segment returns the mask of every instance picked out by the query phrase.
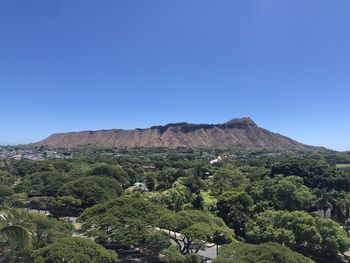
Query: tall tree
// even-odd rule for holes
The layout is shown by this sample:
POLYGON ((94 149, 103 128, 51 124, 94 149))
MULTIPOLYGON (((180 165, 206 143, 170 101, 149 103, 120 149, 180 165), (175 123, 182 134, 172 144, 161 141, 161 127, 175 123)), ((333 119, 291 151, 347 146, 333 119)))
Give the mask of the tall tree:
POLYGON ((102 262, 105 263, 113 263, 117 262, 118 257, 114 251, 108 250, 91 240, 86 238, 76 237, 69 237, 65 238, 62 238, 47 246, 39 249, 34 252, 34 263, 58 263, 65 262, 88 263, 102 262))
POLYGON ((275 242, 285 245, 294 250, 308 256, 319 257, 323 259, 330 260, 338 259, 340 254, 345 252, 350 246, 350 239, 347 237, 345 232, 338 223, 330 219, 310 216, 312 215, 305 212, 297 211, 290 212, 286 211, 273 211, 269 210, 258 215, 253 223, 249 226, 249 230, 247 234, 247 240, 254 243, 275 242))
POLYGON ((270 242, 269 243, 259 244, 260 245, 241 243, 235 243, 228 245, 223 246, 219 255, 214 261, 214 263, 234 263, 238 262, 243 263, 254 263, 258 262, 275 263, 314 263, 314 261, 298 253, 293 251, 286 247, 282 245, 270 242))
POLYGON ((32 247, 32 236, 29 230, 32 226, 28 221, 24 220, 23 215, 19 210, 12 209, 5 207, 0 207, 0 234, 5 240, 18 242, 25 247, 32 247))
POLYGON ((317 199, 315 205, 317 208, 323 211, 323 217, 326 218, 327 216, 327 212, 328 210, 331 211, 335 202, 333 193, 328 191, 324 189, 318 189, 314 192, 316 192, 317 199))
POLYGON ((234 192, 230 191, 226 192, 219 197, 217 204, 218 215, 224 220, 227 225, 234 229, 237 235, 244 236, 246 229, 246 225, 250 219, 252 215, 253 207, 253 199, 245 192, 234 192))

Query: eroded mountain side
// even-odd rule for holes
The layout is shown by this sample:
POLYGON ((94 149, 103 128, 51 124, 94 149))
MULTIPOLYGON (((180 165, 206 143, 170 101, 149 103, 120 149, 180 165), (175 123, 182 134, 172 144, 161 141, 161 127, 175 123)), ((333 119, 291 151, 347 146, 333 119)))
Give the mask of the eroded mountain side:
POLYGON ((46 139, 37 143, 37 145, 52 147, 75 147, 80 145, 93 144, 98 144, 113 147, 164 147, 175 148, 179 147, 202 148, 228 149, 233 148, 263 148, 281 150, 306 150, 317 151, 326 150, 323 148, 306 145, 284 136, 267 130, 258 126, 254 121, 246 117, 244 118, 236 118, 224 123, 218 124, 194 124, 185 122, 168 124, 163 126, 153 126, 149 128, 128 130, 118 129, 61 133, 53 134, 46 139))

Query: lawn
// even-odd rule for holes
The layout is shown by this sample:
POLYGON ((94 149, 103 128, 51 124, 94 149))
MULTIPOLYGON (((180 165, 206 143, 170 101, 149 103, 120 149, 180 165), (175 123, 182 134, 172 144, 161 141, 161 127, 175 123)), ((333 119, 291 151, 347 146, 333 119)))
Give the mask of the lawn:
POLYGON ((217 199, 216 198, 212 196, 210 191, 201 191, 201 194, 204 199, 205 206, 206 205, 211 205, 216 203, 217 201, 217 199))
POLYGON ((350 164, 336 164, 336 167, 339 168, 350 168, 350 164))

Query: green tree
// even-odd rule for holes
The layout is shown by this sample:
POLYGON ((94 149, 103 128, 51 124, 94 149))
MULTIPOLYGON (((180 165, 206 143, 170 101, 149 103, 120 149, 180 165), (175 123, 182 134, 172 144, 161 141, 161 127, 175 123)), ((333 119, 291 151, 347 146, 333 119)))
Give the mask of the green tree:
POLYGON ((346 193, 341 193, 341 196, 339 200, 338 198, 338 210, 337 219, 345 225, 347 234, 349 238, 350 219, 349 221, 350 215, 350 193, 344 192, 346 193))
POLYGON ((72 196, 60 196, 62 197, 58 197, 53 201, 51 203, 50 212, 52 216, 56 217, 65 216, 71 217, 72 216, 78 216, 82 210, 81 205, 82 205, 82 201, 72 196))
POLYGON ((9 208, 2 206, 0 209, 0 236, 1 236, 8 241, 16 241, 23 245, 23 247, 31 247, 32 243, 32 236, 30 230, 31 226, 26 219, 24 213, 18 210, 9 208))
POLYGON ((85 210, 80 217, 82 224, 82 230, 89 236, 96 237, 99 243, 109 243, 127 246, 134 246, 138 247, 145 243, 148 237, 154 230, 156 219, 159 218, 159 212, 167 209, 159 207, 148 201, 135 197, 123 196, 125 197, 115 198, 107 202, 98 204, 85 210))
POLYGON ((330 210, 330 212, 333 208, 332 202, 333 204, 335 201, 333 193, 330 192, 323 189, 317 189, 316 191, 317 199, 315 205, 317 208, 323 211, 323 217, 326 218, 327 216, 327 211, 330 210))
POLYGON ((13 160, 11 165, 15 168, 15 174, 20 177, 23 177, 38 172, 55 171, 55 169, 51 162, 47 160, 41 161, 35 161, 23 158, 24 159, 18 160, 20 161, 14 160, 13 160))
POLYGON ((113 165, 104 163, 97 163, 92 169, 90 173, 90 175, 95 176, 107 176, 112 177, 123 184, 127 183, 128 181, 128 175, 121 166, 117 165, 113 165))
POLYGON ((149 235, 146 237, 145 242, 141 245, 141 250, 144 254, 152 256, 156 256, 163 250, 167 248, 171 245, 168 235, 163 231, 159 231, 155 230, 156 231, 151 231, 149 235))
POLYGON ((148 172, 149 173, 145 173, 145 180, 147 187, 150 191, 154 191, 156 187, 157 181, 156 177, 154 173, 148 172))
POLYGON ((249 179, 236 168, 230 166, 219 169, 217 172, 214 173, 213 178, 212 192, 218 195, 230 190, 240 191, 245 189, 245 188, 249 183, 249 179))
POLYGON ((90 176, 88 177, 82 177, 73 181, 69 182, 60 188, 57 194, 59 196, 72 196, 77 199, 81 200, 83 207, 89 207, 97 203, 110 198, 113 197, 122 195, 123 191, 122 187, 118 181, 110 177, 100 176, 90 176))
POLYGON ((39 210, 45 210, 45 212, 49 210, 53 201, 55 198, 54 197, 41 196, 37 197, 31 197, 27 205, 27 208, 33 209, 37 209, 39 213, 39 210))
POLYGON ((202 258, 196 254, 194 253, 184 255, 175 247, 177 246, 170 246, 170 247, 164 250, 163 250, 162 254, 164 254, 167 259, 172 263, 200 263, 202 262, 202 258))
POLYGON ((145 197, 153 202, 157 204, 162 205, 169 209, 173 211, 179 211, 183 210, 186 206, 188 207, 193 200, 193 199, 192 195, 188 188, 184 186, 181 182, 177 181, 176 181, 173 186, 173 187, 164 191, 158 192, 154 192, 145 194, 145 197))
POLYGON ((302 178, 294 176, 285 177, 281 176, 277 176, 274 178, 265 178, 264 180, 255 182, 247 188, 247 191, 253 199, 255 204, 257 204, 265 202, 268 208, 279 210, 287 210, 291 211, 296 210, 308 210, 314 204, 315 200, 315 196, 310 189, 303 185, 303 181, 302 178))
POLYGON ((200 194, 198 194, 198 196, 197 194, 192 202, 192 205, 193 209, 203 210, 205 208, 204 199, 202 195, 200 194))
POLYGON ((68 222, 58 220, 54 218, 50 218, 42 215, 32 215, 31 221, 35 226, 35 234, 33 240, 33 244, 35 249, 45 246, 54 242, 55 241, 64 237, 68 237, 72 236, 74 229, 73 225, 68 222))
POLYGON ((298 253, 291 250, 285 246, 274 243, 266 243, 258 245, 242 243, 235 243, 226 245, 221 248, 219 256, 214 260, 214 263, 257 263, 255 262, 264 263, 313 263, 314 261, 298 253))
POLYGON ((86 238, 74 237, 69 237, 58 240, 51 244, 39 249, 34 252, 33 261, 36 263, 59 263, 64 262, 87 263, 94 263, 98 262, 109 263, 113 263, 117 262, 117 255, 114 251, 108 250, 91 240, 86 238))
POLYGON ((267 211, 257 216, 255 220, 249 228, 250 229, 246 236, 248 241, 255 243, 274 242, 285 245, 294 250, 308 256, 320 257, 329 260, 338 258, 339 253, 344 253, 350 246, 350 241, 345 232, 337 223, 329 219, 314 217, 305 212, 295 211, 291 212, 283 211, 267 211))
POLYGON ((9 186, 0 184, 0 204, 4 204, 8 198, 9 198, 15 193, 13 189, 10 187, 9 186))
POLYGON ((251 218, 253 210, 253 199, 245 192, 235 192, 229 191, 221 195, 218 200, 217 205, 218 216, 220 216, 224 220, 227 225, 234 229, 237 235, 244 236, 246 231, 246 225, 251 218))
POLYGON ((171 168, 166 168, 157 173, 157 182, 158 180, 157 190, 165 190, 171 188, 173 184, 181 175, 178 171, 177 169, 171 168))
POLYGON ((286 176, 294 175, 302 177, 306 186, 310 188, 327 189, 341 190, 350 191, 350 175, 343 171, 338 169, 334 166, 330 165, 326 162, 322 160, 314 159, 307 157, 289 157, 272 164, 270 175, 274 176, 278 174, 288 175, 286 176))
POLYGON ((16 176, 7 171, 1 171, 0 169, 0 184, 9 185, 13 185, 16 181, 17 180, 16 176))
POLYGON ((6 207, 2 206, 0 209, 0 258, 4 262, 14 263, 21 262, 27 262, 26 259, 29 255, 30 251, 32 247, 32 232, 33 226, 28 219, 27 214, 22 211, 13 209, 6 207))
POLYGON ((178 248, 182 254, 188 254, 198 252, 199 249, 203 248, 206 242, 213 243, 215 235, 221 235, 224 243, 231 243, 234 239, 234 232, 226 226, 222 219, 215 216, 209 212, 205 211, 191 210, 187 210, 176 213, 165 213, 161 215, 157 223, 160 228, 168 230, 169 237, 177 244, 178 248))
POLYGON ((201 178, 200 180, 200 177, 193 176, 189 176, 187 177, 181 178, 182 184, 188 188, 190 192, 195 194, 199 194, 202 187, 203 187, 203 182, 201 178))
POLYGON ((36 172, 32 174, 25 177, 14 189, 18 192, 26 192, 29 196, 34 195, 39 195, 56 196, 57 192, 64 184, 70 180, 68 176, 62 172, 52 171, 45 171, 43 172, 36 172))
POLYGON ((176 213, 165 208, 154 204, 149 201, 137 197, 123 196, 125 197, 116 198, 104 203, 98 204, 90 208, 86 209, 80 218, 82 223, 82 230, 89 236, 95 237, 98 242, 103 244, 108 243, 127 246, 144 247, 149 243, 149 238, 153 235, 155 230, 158 229, 165 232, 177 245, 182 254, 187 254, 198 251, 207 242, 211 241, 215 232, 219 232, 226 238, 227 244, 233 240, 234 234, 232 230, 228 228, 222 220, 207 212, 195 210, 187 210, 176 213))

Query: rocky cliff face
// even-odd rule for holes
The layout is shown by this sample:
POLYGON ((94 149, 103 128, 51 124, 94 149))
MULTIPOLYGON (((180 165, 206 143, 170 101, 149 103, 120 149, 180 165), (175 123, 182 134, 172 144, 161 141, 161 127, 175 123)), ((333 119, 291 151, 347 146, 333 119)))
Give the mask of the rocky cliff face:
POLYGON ((180 123, 170 124, 163 126, 154 126, 150 128, 144 129, 126 130, 118 129, 94 131, 87 131, 55 134, 36 144, 51 147, 73 147, 86 144, 100 144, 113 147, 164 147, 175 148, 180 147, 225 149, 234 148, 266 148, 280 150, 322 150, 322 148, 308 146, 281 135, 269 131, 259 127, 249 118, 233 119, 233 120, 220 124, 200 124, 180 123))

